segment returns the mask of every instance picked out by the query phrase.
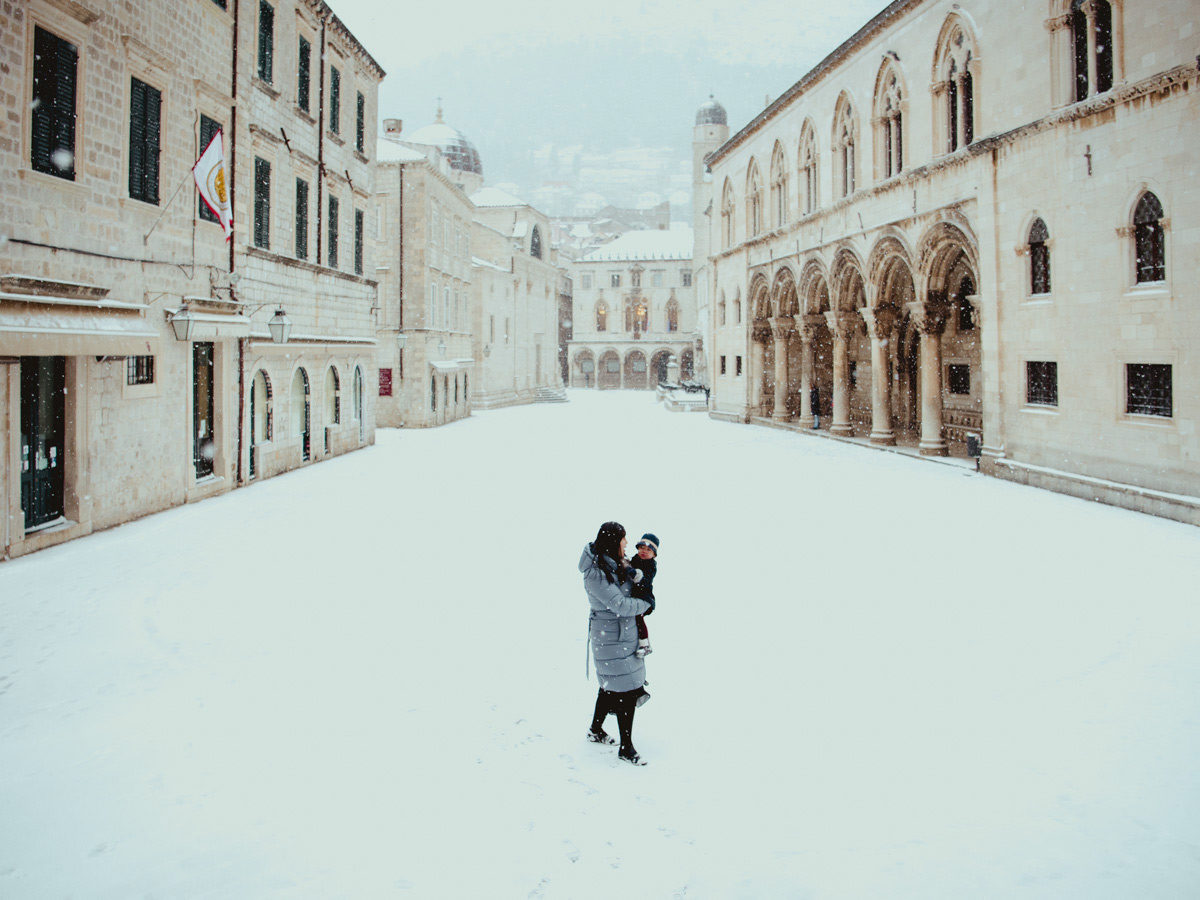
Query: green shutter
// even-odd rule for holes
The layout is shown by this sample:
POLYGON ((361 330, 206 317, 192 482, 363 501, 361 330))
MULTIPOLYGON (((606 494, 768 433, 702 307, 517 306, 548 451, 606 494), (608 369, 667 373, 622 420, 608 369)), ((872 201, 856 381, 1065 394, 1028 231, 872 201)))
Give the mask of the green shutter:
POLYGON ((329 212, 327 242, 328 247, 327 264, 330 268, 337 268, 338 262, 338 218, 339 204, 337 198, 330 196, 328 207, 329 212))
POLYGON ((363 271, 363 249, 364 215, 363 211, 356 209, 354 215, 354 270, 355 274, 362 275, 363 271))
POLYGON ((145 85, 136 79, 131 79, 130 102, 129 171, 128 193, 131 198, 142 199, 145 174, 145 85))
POLYGON ((356 135, 356 148, 360 153, 364 152, 365 142, 365 97, 360 91, 357 95, 357 112, 356 135))
POLYGON ((272 6, 264 0, 260 0, 259 28, 258 41, 258 73, 261 80, 271 84, 273 78, 273 23, 274 11, 272 6))
POLYGON ((161 91, 146 85, 145 165, 144 200, 158 205, 160 199, 159 192, 159 179, 161 124, 161 91))
POLYGON ((340 129, 340 73, 338 69, 331 67, 330 94, 330 131, 335 134, 339 133, 340 129))
POLYGON ((307 112, 310 106, 310 83, 311 45, 306 38, 300 36, 299 41, 297 91, 297 105, 303 110, 307 112))
POLYGON ((295 254, 298 259, 307 259, 308 203, 308 185, 303 179, 296 179, 296 210, 295 243, 295 254))
POLYGON ((269 249, 270 186, 271 174, 269 162, 255 156, 254 213, 254 242, 256 246, 265 249, 269 249))

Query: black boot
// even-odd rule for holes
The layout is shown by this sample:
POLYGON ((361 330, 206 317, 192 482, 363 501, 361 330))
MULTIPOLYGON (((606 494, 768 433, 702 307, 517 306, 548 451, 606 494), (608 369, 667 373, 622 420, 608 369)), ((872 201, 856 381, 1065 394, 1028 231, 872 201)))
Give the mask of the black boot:
POLYGON ((619 758, 637 765, 644 764, 632 743, 632 731, 634 715, 637 700, 641 689, 614 695, 614 703, 621 739, 619 758))
POLYGON ((613 711, 612 693, 601 688, 598 692, 593 719, 592 723, 587 734, 587 739, 591 742, 610 745, 617 742, 604 731, 603 724, 609 713, 613 711))

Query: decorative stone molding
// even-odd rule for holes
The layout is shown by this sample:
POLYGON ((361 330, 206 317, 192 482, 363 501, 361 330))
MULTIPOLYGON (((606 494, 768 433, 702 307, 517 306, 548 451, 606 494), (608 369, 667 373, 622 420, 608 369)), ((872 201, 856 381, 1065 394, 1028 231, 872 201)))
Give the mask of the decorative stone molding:
POLYGON ((100 17, 101 13, 90 6, 77 0, 45 0, 46 3, 86 26, 94 24, 100 17))
POLYGON ((905 305, 915 329, 921 334, 938 335, 944 332, 949 312, 949 306, 945 301, 932 299, 924 302, 916 301, 905 305))
POLYGON ((888 340, 894 332, 896 324, 900 316, 899 310, 894 307, 885 305, 877 308, 865 308, 858 310, 867 327, 868 335, 877 340, 888 340))

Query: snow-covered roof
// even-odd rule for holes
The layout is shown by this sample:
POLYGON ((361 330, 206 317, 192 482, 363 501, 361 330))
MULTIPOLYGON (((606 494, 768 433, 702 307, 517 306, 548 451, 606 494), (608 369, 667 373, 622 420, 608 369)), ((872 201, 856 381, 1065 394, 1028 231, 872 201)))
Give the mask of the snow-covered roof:
POLYGON ((418 162, 426 159, 426 154, 395 141, 385 136, 381 136, 376 145, 376 154, 379 162, 418 162))
POLYGON ((693 249, 693 230, 689 228, 673 228, 669 230, 645 230, 628 232, 582 257, 581 262, 672 259, 691 260, 693 249))
POLYGON ((486 268, 505 273, 510 273, 509 269, 482 258, 472 256, 472 263, 473 267, 482 268, 486 268))
POLYGON ((485 187, 478 191, 469 198, 478 207, 498 207, 527 206, 525 202, 505 191, 495 187, 485 187))

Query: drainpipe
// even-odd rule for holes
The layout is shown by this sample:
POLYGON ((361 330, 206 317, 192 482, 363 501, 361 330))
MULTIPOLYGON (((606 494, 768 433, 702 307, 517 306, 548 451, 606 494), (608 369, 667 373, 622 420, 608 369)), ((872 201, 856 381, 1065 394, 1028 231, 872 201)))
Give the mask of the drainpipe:
POLYGON ((399 311, 398 320, 398 329, 403 332, 404 324, 404 244, 403 240, 404 226, 404 175, 405 167, 402 162, 398 167, 398 201, 399 205, 398 224, 398 272, 399 294, 398 307, 399 311))
MULTIPOLYGON (((234 209, 234 193, 236 189, 236 179, 235 174, 236 158, 235 154, 238 74, 238 41, 240 0, 233 0, 233 28, 231 93, 234 103, 230 110, 229 169, 230 210, 234 209)), ((237 447, 236 478, 235 486, 240 486, 243 482, 243 468, 245 387, 244 372, 245 338, 238 338, 238 393, 236 441, 237 447)), ((229 242, 229 269, 231 276, 235 269, 235 241, 231 238, 229 242)))
POLYGON ((320 71, 318 97, 318 174, 316 188, 316 257, 314 261, 319 267, 322 256, 323 214, 322 192, 325 167, 323 160, 324 138, 324 120, 325 102, 324 104, 326 59, 326 21, 323 17, 321 24, 320 46, 319 57, 320 71))

